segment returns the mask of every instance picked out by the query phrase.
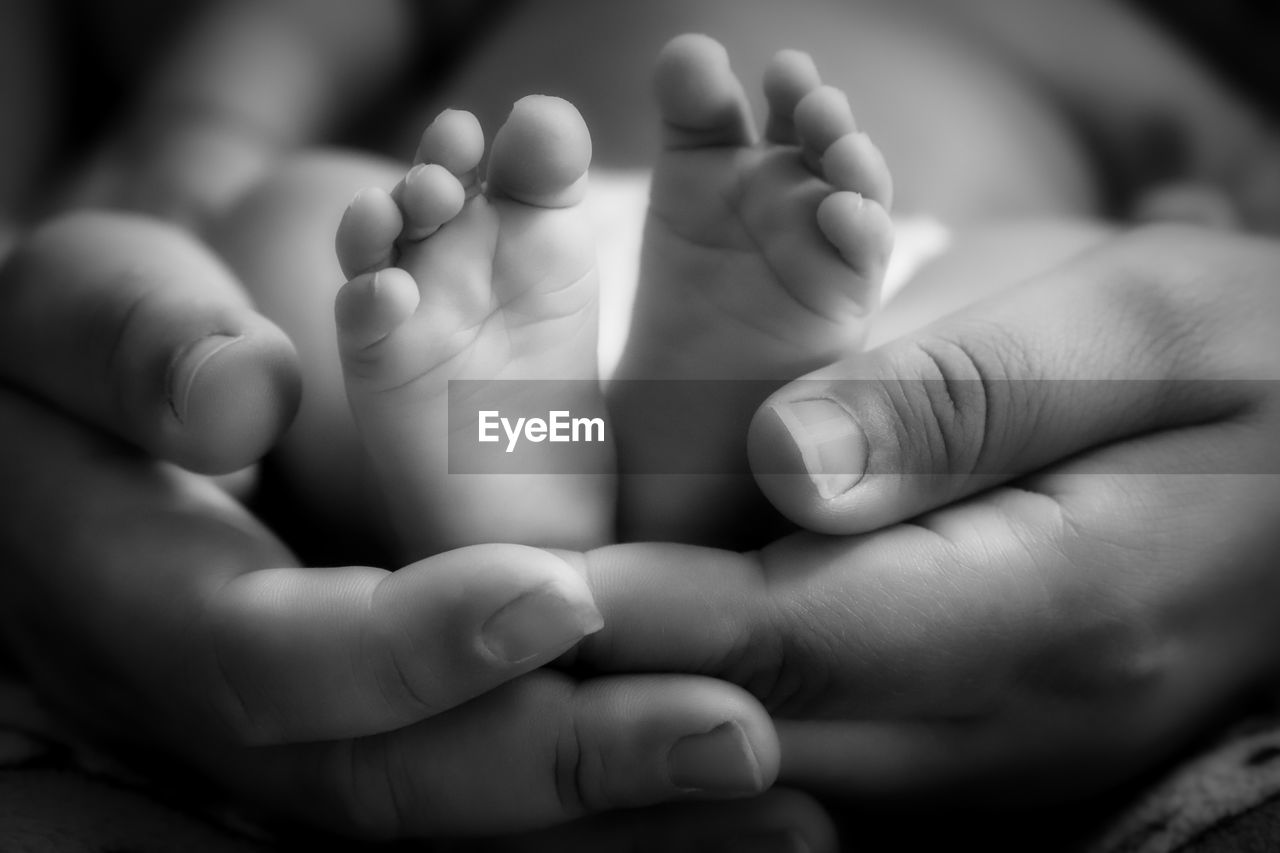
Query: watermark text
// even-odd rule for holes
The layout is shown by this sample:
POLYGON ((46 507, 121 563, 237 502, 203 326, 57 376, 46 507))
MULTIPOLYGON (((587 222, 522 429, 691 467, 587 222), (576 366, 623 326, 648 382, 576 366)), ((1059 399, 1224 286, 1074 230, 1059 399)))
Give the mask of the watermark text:
POLYGON ((496 443, 506 439, 505 453, 513 453, 521 439, 534 443, 546 441, 554 443, 580 443, 603 442, 605 438, 605 423, 603 418, 574 417, 569 410, 555 410, 548 412, 547 417, 518 417, 513 420, 504 416, 497 410, 479 410, 478 415, 478 441, 482 443, 496 443))

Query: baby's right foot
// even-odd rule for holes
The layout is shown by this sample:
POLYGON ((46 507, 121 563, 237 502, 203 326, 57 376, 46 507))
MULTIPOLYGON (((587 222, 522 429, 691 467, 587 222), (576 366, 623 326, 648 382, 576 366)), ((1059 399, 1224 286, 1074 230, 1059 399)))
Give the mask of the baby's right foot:
MULTIPOLYGON (((591 149, 587 129, 573 106, 556 98, 531 96, 518 102, 492 144, 487 180, 482 187, 477 170, 485 146, 479 123, 468 113, 447 110, 425 131, 416 164, 392 193, 366 189, 352 203, 337 234, 339 256, 351 280, 340 290, 335 308, 348 399, 392 511, 408 559, 477 542, 503 542, 585 549, 611 540, 614 507, 611 446, 603 441, 575 445, 574 471, 506 474, 450 472, 477 447, 478 421, 458 422, 460 408, 514 415, 513 409, 564 410, 584 419, 603 415, 596 369, 597 290, 595 249, 582 201, 591 149), (466 386, 465 400, 449 395, 455 380, 479 380, 466 386)), ((537 455, 549 446, 525 444, 521 453, 537 455)))
POLYGON ((623 536, 743 545, 742 530, 761 531, 747 518, 749 502, 763 503, 748 473, 745 438, 753 410, 779 385, 855 351, 865 335, 890 253, 893 232, 887 214, 892 185, 883 158, 865 135, 858 133, 847 101, 841 92, 822 85, 810 58, 795 52, 780 52, 765 75, 770 113, 763 143, 757 141, 743 86, 730 68, 723 46, 704 36, 680 36, 667 45, 657 61, 656 92, 664 124, 665 146, 654 175, 631 335, 610 394, 619 442, 623 536))

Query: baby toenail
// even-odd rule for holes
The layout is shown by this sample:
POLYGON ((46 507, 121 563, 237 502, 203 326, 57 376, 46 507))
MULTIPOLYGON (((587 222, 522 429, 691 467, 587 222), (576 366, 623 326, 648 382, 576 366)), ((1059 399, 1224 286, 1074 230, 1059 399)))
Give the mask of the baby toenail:
POLYGON ((837 402, 824 398, 792 401, 771 407, 790 435, 799 452, 805 468, 820 497, 828 501, 845 493, 861 480, 866 470, 869 448, 865 435, 850 412, 837 402))

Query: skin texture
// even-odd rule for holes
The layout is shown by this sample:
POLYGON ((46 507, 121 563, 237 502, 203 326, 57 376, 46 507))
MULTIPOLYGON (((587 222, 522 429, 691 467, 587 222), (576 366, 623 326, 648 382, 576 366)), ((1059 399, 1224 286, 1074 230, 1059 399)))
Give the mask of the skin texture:
POLYGON ((589 215, 583 205, 591 146, 587 129, 571 103, 545 96, 529 96, 518 102, 493 140, 482 187, 478 166, 486 148, 478 123, 468 112, 445 111, 424 132, 416 163, 390 194, 376 187, 362 191, 344 213, 336 238, 339 261, 350 278, 335 297, 335 321, 347 399, 394 523, 401 557, 406 560, 470 544, 500 542, 584 549, 613 541, 615 491, 613 446, 603 443, 572 455, 592 476, 565 474, 550 443, 524 453, 515 474, 464 475, 474 420, 459 411, 507 410, 601 413, 604 408, 596 374, 598 273, 589 215), (472 390, 455 399, 453 381, 473 381, 472 390), (526 381, 513 392, 509 380, 558 380, 554 382, 526 381))
POLYGON ((888 213, 893 186, 882 155, 867 136, 858 134, 849 102, 841 90, 822 85, 818 68, 807 54, 782 50, 767 67, 762 87, 769 102, 762 139, 750 110, 746 85, 734 74, 726 48, 707 36, 686 34, 672 39, 656 60, 653 87, 663 124, 663 151, 654 163, 636 296, 624 352, 609 390, 610 409, 619 447, 619 528, 622 540, 675 541, 743 549, 769 540, 768 518, 772 515, 750 482, 745 449, 746 424, 763 397, 778 385, 856 348, 868 330, 892 245, 893 229, 888 213))
MULTIPOLYGON (((882 414, 877 474, 836 502, 819 498, 789 437, 764 414, 752 435, 759 474, 780 509, 807 526, 866 535, 852 540, 796 536, 753 557, 643 545, 573 559, 608 627, 584 647, 577 662, 602 671, 676 668, 721 676, 723 681, 696 681, 706 703, 690 710, 702 728, 733 716, 760 758, 772 747, 761 708, 727 682, 740 682, 778 715, 782 778, 848 793, 900 797, 940 790, 1061 796, 1102 786, 1162 759, 1233 697, 1271 673, 1275 483, 1269 443, 1275 404, 1266 384, 1221 393, 1181 387, 1188 405, 1116 409, 1109 395, 1009 402, 994 420, 961 417, 986 401, 858 399, 882 414), (992 483, 973 475, 974 465, 1003 479, 1103 442, 1108 448, 1038 476, 1032 492, 991 491, 911 526, 896 523, 992 483), (1042 412, 1069 411, 1081 429, 1038 453, 983 460, 984 447, 1022 447, 1056 423, 1042 412), (650 619, 655 603, 669 607, 673 631, 654 638, 650 619), (893 474, 920 469, 941 477, 941 493, 893 474), (1092 461, 1104 474, 1075 475, 1092 461)), ((507 741, 529 742, 527 701, 582 695, 555 677, 493 693, 488 738, 451 753, 448 721, 357 750, 343 737, 439 710, 554 657, 562 642, 511 668, 484 669, 477 683, 446 676, 400 704, 405 718, 360 720, 360 698, 385 711, 384 683, 332 685, 324 659, 280 659, 274 639, 233 594, 258 580, 301 581, 299 573, 269 574, 297 562, 269 531, 205 483, 138 456, 136 447, 172 460, 179 451, 147 437, 172 396, 154 373, 131 393, 124 373, 78 382, 74 364, 64 375, 24 378, 19 392, 2 399, 6 496, 4 607, 6 642, 30 671, 42 673, 42 691, 110 736, 149 740, 232 788, 299 817, 374 836, 437 833, 461 818, 433 798, 444 778, 483 788, 499 770, 508 785, 525 781, 497 758, 507 741), (325 683, 354 701, 287 704, 325 683), (209 649, 229 647, 241 665, 235 690, 209 649), (262 750, 246 746, 319 737, 343 746, 262 750), (216 749, 192 754, 193 733, 209 732, 216 749), (67 422, 58 410, 70 410, 115 438, 67 422), (104 387, 129 415, 96 404, 104 387), (354 718, 329 719, 328 710, 355 706, 354 718), (380 760, 394 753, 418 774, 380 760)), ((953 362, 906 344, 878 361, 839 366, 830 376, 934 375, 945 367, 986 379, 973 353, 997 352, 998 378, 1042 379, 1047 365, 1074 370, 1081 351, 1093 367, 1125 366, 1152 349, 1175 355, 1193 376, 1256 378, 1274 366, 1276 252, 1263 244, 1190 232, 1147 232, 1068 270, 1061 296, 1000 297, 919 344, 949 344, 953 362), (1071 340, 1014 339, 998 331, 1042 313, 1074 319, 1071 340)), ((574 588, 562 561, 507 554, 413 573, 433 579, 420 598, 424 609, 447 578, 505 578, 476 568, 493 565, 525 580, 574 588)), ((358 611, 379 570, 356 566, 323 573, 277 601, 304 621, 316 601, 358 611)), ((542 812, 510 814, 510 798, 471 801, 513 826, 560 820, 577 812, 543 789, 542 812)), ((603 702, 584 710, 581 720, 601 726, 600 755, 617 756, 640 722, 611 716, 603 702)), ((109 340, 122 313, 83 302, 56 310, 109 340)), ((164 302, 137 346, 169 360, 175 344, 154 331, 191 314, 164 302)), ((604 808, 673 795, 653 774, 587 807, 604 808)), ((30 351, 5 351, 3 377, 25 377, 30 351)), ((612 765, 621 780, 636 780, 636 766, 612 765)), ((524 769, 543 782, 555 774, 543 765, 524 769)))
MULTIPOLYGON (((226 495, 67 421, 29 397, 5 397, 3 465, 9 504, 3 546, 13 569, 4 575, 5 638, 50 697, 113 736, 149 740, 239 791, 290 814, 367 835, 428 834, 467 823, 431 779, 497 792, 474 803, 512 827, 555 822, 576 812, 672 797, 645 766, 621 759, 681 702, 698 697, 675 716, 699 729, 733 718, 763 769, 770 766, 771 723, 738 682, 776 715, 782 779, 847 794, 899 798, 953 791, 984 797, 1062 797, 1109 786, 1167 756, 1239 694, 1274 671, 1276 579, 1271 569, 1280 499, 1271 437, 1277 410, 1272 382, 1182 384, 1185 405, 1136 416, 1100 384, 1067 385, 1084 442, 1106 444, 1011 487, 997 489, 900 525, 935 503, 890 474, 863 480, 879 501, 828 506, 803 485, 771 493, 781 509, 801 519, 842 517, 868 535, 834 539, 798 534, 751 556, 667 544, 619 546, 564 560, 483 548, 409 570, 422 584, 407 610, 428 615, 439 591, 467 577, 491 588, 508 576, 577 590, 565 566, 579 567, 606 626, 577 652, 578 671, 683 670, 715 676, 598 678, 574 687, 554 672, 525 676, 454 713, 428 715, 558 654, 561 644, 512 668, 490 667, 471 679, 438 675, 476 671, 474 658, 449 669, 450 650, 434 653, 425 691, 403 699, 404 718, 370 717, 354 699, 375 690, 370 708, 386 706, 384 684, 344 684, 323 655, 284 659, 236 590, 277 577, 291 581, 274 600, 285 618, 316 606, 359 609, 371 568, 293 573, 288 552, 226 495), (565 712, 608 759, 592 786, 604 799, 505 797, 506 785, 549 778, 535 767, 486 761, 513 736, 536 765, 542 727, 565 712), (344 747, 339 733, 381 730, 411 717, 423 721, 344 747), (321 683, 347 700, 290 705, 321 683), (338 737, 324 745, 285 745, 319 735, 338 737), (193 753, 194 731, 219 748, 193 753), (212 667, 209 642, 230 658, 212 667), (868 520, 866 506, 890 507, 868 520)), ((1268 243, 1189 230, 1151 230, 1129 236, 1051 275, 920 333, 916 342, 951 341, 959 354, 1013 341, 1002 377, 1033 379, 1065 354, 1094 352, 1094 364, 1128 368, 1158 349, 1195 377, 1272 378, 1280 253, 1268 243), (1079 322, 1071 340, 1013 336, 1032 310, 1079 322), (1211 300, 1200 287, 1209 274, 1224 285, 1211 300)), ((1047 397, 1022 406, 992 404, 988 421, 961 417, 975 401, 902 407, 871 440, 899 454, 893 463, 930 469, 956 498, 975 490, 970 462, 993 434, 1016 450, 1045 428, 1035 415, 1062 405, 1063 384, 1037 383, 1047 397), (920 434, 946 436, 949 454, 892 438, 920 434)), ((1061 443, 1042 456, 1007 455, 999 480, 1079 446, 1061 443)), ((787 436, 757 424, 756 453, 788 458, 787 436)), ((902 343, 900 369, 941 363, 902 343)))
MULTIPOLYGON (((700 676, 642 675, 580 680, 539 668, 601 624, 588 587, 572 564, 547 552, 509 545, 457 551, 393 572, 365 566, 307 569, 251 513, 207 480, 150 456, 173 451, 146 444, 150 413, 163 412, 165 382, 142 383, 132 372, 110 372, 78 388, 37 375, 24 391, 5 385, 0 410, 5 523, 0 539, 7 569, 0 581, 4 643, 49 701, 95 733, 164 753, 271 810, 344 832, 379 837, 537 828, 595 812, 682 798, 741 796, 762 791, 776 779, 778 756, 774 728, 758 702, 740 687, 700 676), (139 400, 127 417, 79 423, 54 409, 102 399, 139 400)), ((132 288, 121 286, 120 267, 104 259, 101 277, 79 276, 82 299, 51 302, 44 320, 51 329, 91 327, 101 340, 120 340, 131 323, 132 288)), ((180 232, 129 218, 104 217, 98 224, 128 241, 144 238, 175 281, 195 279, 212 261, 180 232)), ((210 307, 190 300, 159 300, 153 309, 167 320, 139 325, 130 351, 147 363, 171 358, 175 348, 168 330, 194 325, 210 307)), ((52 237, 77 237, 74 217, 53 224, 30 250, 44 259, 5 271, 17 293, 35 288, 70 250, 52 237)), ((15 372, 24 356, 5 350, 6 370, 15 372)), ((201 406, 210 386, 195 384, 192 405, 201 406)))
POLYGON ((281 330, 254 311, 232 274, 193 239, 174 228, 144 218, 86 213, 58 219, 28 236, 0 269, 7 304, 0 322, 0 377, 14 386, 48 396, 51 402, 105 430, 133 441, 147 452, 205 473, 227 473, 251 464, 277 441, 296 412, 301 390, 295 348, 281 330))

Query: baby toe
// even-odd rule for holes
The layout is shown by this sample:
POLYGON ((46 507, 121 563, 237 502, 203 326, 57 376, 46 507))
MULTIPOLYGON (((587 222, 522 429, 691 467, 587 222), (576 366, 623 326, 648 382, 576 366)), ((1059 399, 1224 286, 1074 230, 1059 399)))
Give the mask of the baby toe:
POLYGON ((440 164, 418 164, 408 172, 400 189, 399 200, 405 225, 400 239, 408 241, 419 241, 429 236, 460 213, 466 201, 466 191, 457 177, 440 164))
POLYGON ((821 157, 834 142, 857 129, 847 96, 840 90, 830 86, 820 86, 802 98, 796 106, 793 118, 805 162, 815 174, 821 175, 821 157))
POLYGON ((355 356, 384 339, 414 314, 419 302, 419 290, 415 281, 406 271, 393 267, 371 274, 360 275, 344 284, 337 294, 334 309, 340 349, 346 359, 355 356))
POLYGON ((840 137, 828 147, 820 159, 822 176, 834 189, 852 191, 875 201, 887 210, 891 208, 893 197, 893 184, 891 174, 883 155, 878 148, 865 133, 853 132, 840 137))
POLYGON ((335 240, 337 255, 344 274, 352 278, 362 273, 381 269, 394 263, 395 241, 402 230, 404 223, 400 209, 389 193, 379 188, 366 188, 357 194, 345 211, 338 227, 335 240))
POLYGON ((776 144, 793 145, 799 143, 794 120, 794 114, 799 103, 804 97, 821 86, 821 79, 815 63, 808 53, 792 50, 783 50, 776 55, 766 70, 763 80, 763 88, 769 110, 765 133, 766 140, 776 144))
POLYGON ((493 140, 487 176, 489 190, 494 194, 539 207, 568 207, 581 200, 585 191, 585 177, 591 158, 591 139, 585 123, 575 107, 564 99, 548 96, 533 95, 524 97, 514 105, 510 115, 493 140))
POLYGON ((748 101, 742 84, 731 68, 727 52, 721 44, 705 35, 687 34, 672 39, 659 54, 654 71, 654 89, 664 128, 664 140, 667 148, 679 149, 753 144, 755 134, 748 101))
POLYGON ((423 131, 414 162, 425 164, 438 164, 458 178, 464 188, 470 190, 478 185, 478 167, 484 153, 484 135, 478 119, 470 112, 459 110, 445 110, 423 131))
POLYGON ((893 225, 885 209, 878 203, 852 192, 842 191, 833 193, 822 201, 817 210, 817 220, 819 229, 853 271, 864 280, 878 282, 883 277, 893 245, 893 225))

